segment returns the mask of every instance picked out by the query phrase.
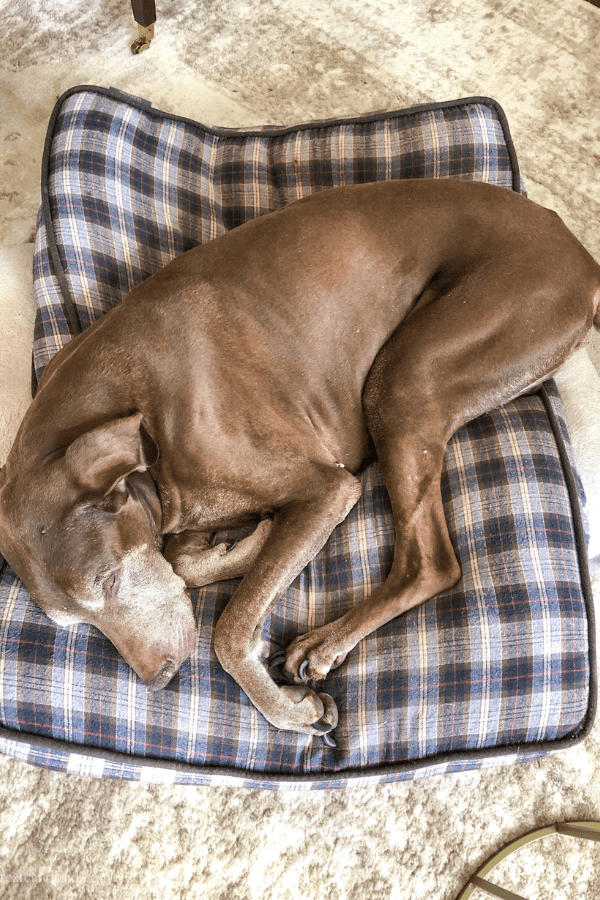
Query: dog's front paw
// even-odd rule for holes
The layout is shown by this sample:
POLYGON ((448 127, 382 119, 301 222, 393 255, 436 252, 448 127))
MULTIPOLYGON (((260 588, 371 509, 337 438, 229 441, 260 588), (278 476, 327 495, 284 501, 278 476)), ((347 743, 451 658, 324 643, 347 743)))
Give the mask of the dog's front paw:
MULTIPOLYGON (((276 726, 285 730, 289 730, 321 736, 325 736, 338 725, 338 711, 334 700, 327 693, 316 693, 306 686, 302 685, 282 685, 279 689, 289 703, 286 711, 274 719, 270 719, 276 726)), ((330 741, 325 741, 330 746, 336 746, 330 741)))
POLYGON ((224 580, 241 577, 247 572, 265 543, 273 526, 273 520, 268 518, 260 521, 254 530, 249 534, 245 534, 245 529, 238 529, 238 536, 227 540, 219 540, 225 534, 219 532, 209 533, 184 532, 167 536, 163 554, 174 570, 185 582, 187 587, 194 588, 224 580))
POLYGON ((340 645, 335 627, 336 623, 331 624, 299 636, 294 639, 285 652, 286 659, 283 669, 284 674, 297 683, 301 683, 311 680, 323 680, 330 671, 342 665, 346 657, 348 650, 340 645))

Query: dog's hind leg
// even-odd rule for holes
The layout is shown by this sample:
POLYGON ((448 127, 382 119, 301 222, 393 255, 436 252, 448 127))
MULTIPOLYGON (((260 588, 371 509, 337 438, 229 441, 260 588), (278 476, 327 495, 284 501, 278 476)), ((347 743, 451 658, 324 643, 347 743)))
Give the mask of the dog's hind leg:
MULTIPOLYGON (((347 653, 365 636, 397 616, 455 584, 460 578, 461 570, 449 537, 441 496, 441 470, 448 435, 422 392, 417 391, 412 383, 397 380, 398 390, 387 389, 390 406, 397 404, 402 414, 392 415, 391 408, 385 409, 386 403, 380 403, 369 424, 391 500, 396 534, 392 568, 382 585, 340 619, 295 639, 287 649, 286 672, 298 681, 324 678, 328 671, 342 663, 347 653)), ((388 370, 385 374, 386 380, 392 375, 388 370)))
POLYGON ((363 403, 367 424, 378 454, 392 506, 396 535, 392 568, 382 585, 338 620, 296 638, 287 649, 285 672, 297 681, 323 678, 363 637, 404 612, 455 584, 462 573, 448 534, 441 496, 441 472, 447 441, 464 423, 520 394, 540 381, 564 360, 585 328, 585 320, 574 323, 575 313, 542 278, 538 291, 526 279, 522 295, 509 298, 501 271, 460 281, 452 290, 426 298, 398 328, 376 358, 364 389, 363 403), (558 334, 556 320, 562 311, 570 308, 573 321, 564 321, 558 334), (540 323, 540 309, 544 310, 547 321, 540 323))

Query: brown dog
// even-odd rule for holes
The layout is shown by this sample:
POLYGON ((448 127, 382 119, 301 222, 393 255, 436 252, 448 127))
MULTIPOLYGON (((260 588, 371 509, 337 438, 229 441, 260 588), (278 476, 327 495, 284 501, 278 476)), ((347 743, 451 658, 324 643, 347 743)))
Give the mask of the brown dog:
POLYGON ((440 476, 446 441, 466 421, 538 386, 585 340, 600 304, 600 268, 556 216, 508 190, 476 183, 412 180, 347 187, 316 194, 182 255, 134 290, 124 302, 64 348, 51 361, 0 476, 0 549, 41 607, 60 625, 88 621, 105 633, 149 688, 163 688, 195 646, 196 624, 187 588, 246 573, 215 628, 217 657, 269 721, 280 728, 322 734, 335 726, 338 717, 333 699, 308 689, 307 679, 323 679, 367 633, 457 582, 461 572, 449 539, 441 501, 440 476), (290 684, 275 684, 258 652, 258 637, 271 603, 314 556, 361 495, 355 474, 367 454, 369 435, 375 445, 391 499, 396 531, 395 558, 386 582, 341 619, 293 640, 283 669, 290 684), (255 522, 259 526, 232 548, 209 541, 213 531, 255 522))

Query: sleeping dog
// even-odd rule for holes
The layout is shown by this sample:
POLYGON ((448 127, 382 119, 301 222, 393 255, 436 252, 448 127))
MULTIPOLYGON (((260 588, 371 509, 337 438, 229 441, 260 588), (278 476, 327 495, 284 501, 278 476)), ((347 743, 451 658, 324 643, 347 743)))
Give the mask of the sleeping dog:
POLYGON ((315 194, 183 254, 135 288, 121 304, 62 349, 50 362, 0 475, 0 549, 36 601, 59 626, 87 621, 102 630, 150 689, 163 688, 194 649, 198 631, 188 589, 226 578, 244 576, 216 626, 214 645, 219 660, 273 726, 323 735, 335 727, 338 715, 333 699, 306 684, 323 678, 369 632, 456 583, 462 574, 449 538, 441 500, 440 475, 447 440, 467 421, 534 388, 551 375, 599 323, 600 268, 556 215, 510 191, 484 184, 445 180, 408 180, 344 187, 315 194), (362 490, 355 475, 374 444, 391 500, 396 533, 393 566, 382 585, 338 620, 296 638, 278 660, 284 677, 274 680, 260 654, 260 629, 272 603, 314 556, 357 501, 362 490), (234 545, 210 539, 215 532, 246 525, 248 533, 234 545))

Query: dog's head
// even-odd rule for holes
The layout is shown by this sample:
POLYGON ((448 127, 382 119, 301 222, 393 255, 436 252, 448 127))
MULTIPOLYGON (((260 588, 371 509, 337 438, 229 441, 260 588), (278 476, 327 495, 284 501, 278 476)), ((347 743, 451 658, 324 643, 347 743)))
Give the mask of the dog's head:
POLYGON ((50 456, 38 467, 29 470, 10 457, 0 476, 0 552, 24 582, 34 600, 55 623, 66 626, 82 622, 90 623, 103 632, 151 690, 164 687, 196 646, 197 630, 192 604, 184 584, 162 555, 161 510, 156 488, 147 469, 157 461, 158 450, 143 428, 140 413, 103 424, 81 435, 66 448, 50 456))

